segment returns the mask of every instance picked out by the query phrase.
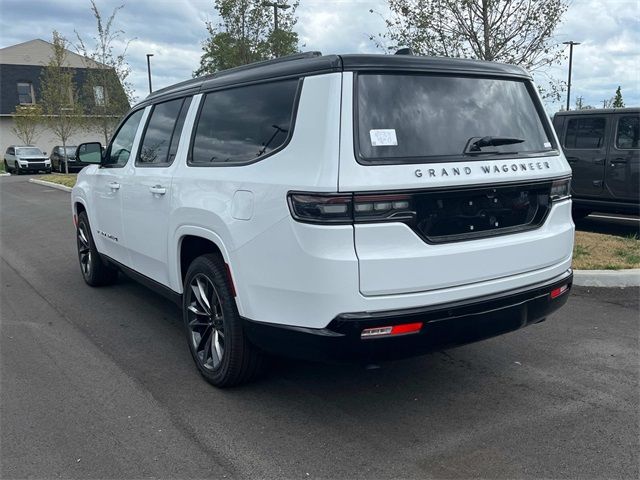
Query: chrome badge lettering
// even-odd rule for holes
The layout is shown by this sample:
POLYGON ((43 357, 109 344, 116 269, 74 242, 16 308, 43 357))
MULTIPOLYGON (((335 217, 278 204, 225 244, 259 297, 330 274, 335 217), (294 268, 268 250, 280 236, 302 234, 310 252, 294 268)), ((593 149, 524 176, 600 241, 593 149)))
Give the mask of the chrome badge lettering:
MULTIPOLYGON (((547 161, 536 161, 538 162, 515 163, 494 164, 474 166, 477 171, 478 167, 481 173, 496 176, 504 173, 519 172, 528 172, 551 169, 551 164, 547 161)), ((416 169, 414 173, 416 177, 421 178, 427 174, 429 178, 436 178, 462 176, 467 176, 473 174, 473 167, 469 166, 461 166, 461 167, 429 169, 424 172, 420 169, 416 169)))
POLYGON ((115 236, 107 233, 100 230, 97 230, 97 233, 102 236, 111 240, 118 242, 118 238, 115 236))

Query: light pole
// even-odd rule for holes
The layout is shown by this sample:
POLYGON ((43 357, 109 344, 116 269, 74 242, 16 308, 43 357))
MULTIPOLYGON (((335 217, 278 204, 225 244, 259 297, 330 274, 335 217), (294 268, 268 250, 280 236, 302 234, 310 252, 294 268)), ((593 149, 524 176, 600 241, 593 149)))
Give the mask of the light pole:
POLYGON ((568 80, 567 87, 568 85, 567 95, 567 99, 566 110, 568 111, 570 108, 570 100, 571 86, 572 64, 573 49, 574 45, 580 45, 580 43, 572 41, 562 43, 570 46, 569 67, 568 76, 568 80))
MULTIPOLYGON (((278 29, 278 9, 280 9, 285 10, 290 8, 290 5, 285 4, 281 4, 277 2, 263 2, 262 6, 269 7, 273 7, 274 11, 274 31, 275 33, 278 29)), ((276 58, 278 55, 279 57, 278 52, 273 52, 276 54, 276 58)))
POLYGON ((150 61, 150 57, 151 57, 155 54, 148 54, 150 53, 146 54, 147 61, 148 75, 149 93, 152 93, 152 85, 151 76, 150 61))

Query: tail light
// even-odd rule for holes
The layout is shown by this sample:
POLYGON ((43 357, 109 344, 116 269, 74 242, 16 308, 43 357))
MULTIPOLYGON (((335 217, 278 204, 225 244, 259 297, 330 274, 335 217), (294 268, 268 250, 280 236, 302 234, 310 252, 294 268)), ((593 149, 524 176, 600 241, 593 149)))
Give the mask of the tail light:
POLYGON ((292 216, 298 221, 310 223, 350 224, 354 222, 403 221, 409 221, 415 219, 416 213, 413 200, 411 195, 397 194, 355 195, 290 193, 288 199, 292 216))
POLYGON ((566 199, 570 197, 570 193, 571 179, 569 178, 554 181, 551 186, 550 193, 550 197, 551 201, 560 201, 566 199))

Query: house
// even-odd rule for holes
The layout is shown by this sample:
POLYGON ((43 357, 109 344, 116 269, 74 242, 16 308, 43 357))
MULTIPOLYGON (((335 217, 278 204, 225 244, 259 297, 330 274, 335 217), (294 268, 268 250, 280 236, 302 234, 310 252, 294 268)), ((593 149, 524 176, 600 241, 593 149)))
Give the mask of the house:
MULTIPOLYGON (((53 54, 53 44, 40 39, 37 39, 0 49, 0 147, 2 154, 10 144, 25 144, 12 130, 14 126, 14 116, 17 107, 39 104, 41 97, 41 77, 44 69, 49 63, 53 54)), ((90 88, 92 95, 87 95, 88 81, 92 72, 106 72, 107 77, 115 82, 116 87, 108 89, 126 112, 129 107, 125 92, 114 71, 72 51, 66 50, 66 65, 73 69, 75 85, 88 115, 95 119, 99 117, 98 111, 106 113, 105 103, 109 103, 104 86, 96 85, 90 88)), ((46 126, 41 125, 33 143, 49 154, 53 147, 60 144, 60 140, 46 126)), ((98 141, 105 142, 104 136, 99 127, 90 127, 86 126, 73 135, 68 143, 72 145, 90 141, 98 141)), ((115 124, 123 112, 103 114, 111 125, 115 124)))

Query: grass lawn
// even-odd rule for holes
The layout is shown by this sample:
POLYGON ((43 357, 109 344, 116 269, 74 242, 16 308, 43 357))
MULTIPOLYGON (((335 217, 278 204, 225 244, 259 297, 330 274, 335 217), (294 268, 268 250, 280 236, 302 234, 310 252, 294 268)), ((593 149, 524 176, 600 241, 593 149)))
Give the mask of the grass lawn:
POLYGON ((573 256, 573 268, 591 270, 595 269, 600 270, 614 270, 623 269, 640 268, 640 240, 637 236, 623 237, 587 232, 577 231, 575 237, 575 242, 573 256))
POLYGON ((54 183, 60 184, 69 187, 73 187, 76 182, 77 174, 52 174, 48 175, 41 175, 36 178, 54 183))

